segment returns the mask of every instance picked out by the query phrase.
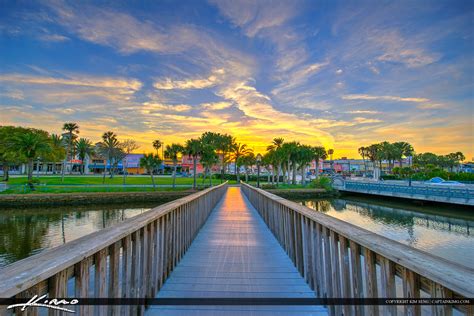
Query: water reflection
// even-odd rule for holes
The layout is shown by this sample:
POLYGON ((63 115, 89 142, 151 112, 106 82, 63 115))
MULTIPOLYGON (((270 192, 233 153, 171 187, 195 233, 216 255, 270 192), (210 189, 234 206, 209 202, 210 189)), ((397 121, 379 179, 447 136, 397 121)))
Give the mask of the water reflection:
POLYGON ((384 205, 377 200, 377 204, 349 199, 336 199, 332 200, 313 200, 299 202, 315 210, 345 221, 386 237, 430 253, 464 265, 468 267, 474 267, 474 237, 471 232, 474 226, 474 217, 471 212, 453 207, 446 208, 429 206, 411 208, 403 203, 398 204, 393 202, 388 205, 384 205))
POLYGON ((56 208, 52 207, 44 208, 33 208, 21 210, 17 209, 0 209, 0 267, 7 265, 45 250, 65 243, 99 230, 113 225, 123 220, 145 212, 157 204, 138 204, 107 207, 103 205, 99 206, 90 205, 82 207, 75 206, 56 208))

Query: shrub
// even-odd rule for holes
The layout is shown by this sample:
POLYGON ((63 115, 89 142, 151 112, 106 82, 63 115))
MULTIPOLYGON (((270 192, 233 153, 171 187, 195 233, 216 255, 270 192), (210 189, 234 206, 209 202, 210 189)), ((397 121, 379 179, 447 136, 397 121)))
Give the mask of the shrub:
POLYGON ((310 183, 310 187, 315 188, 322 188, 326 190, 326 191, 330 191, 332 190, 331 179, 327 177, 322 176, 317 179, 315 179, 310 183))

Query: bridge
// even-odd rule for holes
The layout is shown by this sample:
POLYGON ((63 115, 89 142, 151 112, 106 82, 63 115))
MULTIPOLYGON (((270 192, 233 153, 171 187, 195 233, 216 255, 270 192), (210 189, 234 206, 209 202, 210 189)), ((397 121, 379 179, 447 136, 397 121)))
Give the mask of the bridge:
MULTIPOLYGON (((450 315, 455 311, 467 315, 473 314, 473 305, 403 305, 293 305, 291 300, 321 298, 470 298, 474 296, 474 270, 412 248, 245 184, 235 188, 222 184, 160 206, 123 222, 15 263, 0 270, 0 297, 23 299, 45 294, 50 298, 72 298, 92 302, 94 298, 109 298, 100 305, 67 305, 82 315, 275 315, 354 315, 403 314, 420 315, 422 310, 437 315, 450 315), (133 303, 126 305, 114 304, 114 298, 133 303), (147 306, 155 297, 161 304, 147 306), (189 305, 178 304, 185 300, 189 305)), ((7 309, 7 305, 0 305, 0 315, 23 314, 18 310, 7 309)), ((29 307, 27 314, 37 315, 45 311, 29 307)), ((60 315, 58 310, 48 310, 51 315, 60 315)))
POLYGON ((409 186, 405 184, 398 184, 378 182, 344 180, 344 179, 338 177, 333 179, 333 187, 343 192, 359 193, 372 195, 385 196, 425 201, 429 201, 447 203, 462 205, 474 206, 474 189, 472 186, 460 187, 424 185, 415 184, 415 185, 409 186))

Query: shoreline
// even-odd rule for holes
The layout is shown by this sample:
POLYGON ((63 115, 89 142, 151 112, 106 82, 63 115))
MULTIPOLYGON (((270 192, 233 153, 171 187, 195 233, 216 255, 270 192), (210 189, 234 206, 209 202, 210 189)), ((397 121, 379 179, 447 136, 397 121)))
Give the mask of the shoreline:
POLYGON ((16 208, 25 207, 48 206, 80 205, 103 204, 116 204, 134 202, 154 202, 165 203, 195 193, 191 189, 184 191, 157 191, 135 192, 99 192, 69 193, 35 194, 10 194, 0 195, 0 207, 16 208))

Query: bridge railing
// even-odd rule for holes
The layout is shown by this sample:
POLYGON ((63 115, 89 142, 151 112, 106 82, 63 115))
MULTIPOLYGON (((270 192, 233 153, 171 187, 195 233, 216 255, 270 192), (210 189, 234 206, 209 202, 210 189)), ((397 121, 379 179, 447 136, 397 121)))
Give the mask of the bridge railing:
MULTIPOLYGON (((262 190, 243 183, 242 190, 266 223, 287 253, 301 274, 319 297, 326 298, 450 298, 474 298, 474 270, 448 261, 381 236, 354 225, 315 211, 262 190)), ((329 306, 333 315, 396 315, 398 306, 357 305, 353 306, 329 306)), ((453 310, 452 305, 432 305, 432 315, 451 315, 453 310)), ((421 315, 420 305, 405 305, 402 314, 413 315, 421 315)), ((472 305, 458 305, 457 310, 465 314, 472 315, 472 305)))
POLYGON ((388 192, 405 194, 429 196, 438 196, 447 198, 468 199, 474 199, 474 190, 466 187, 451 187, 447 186, 443 187, 436 187, 428 185, 415 185, 411 186, 403 185, 379 183, 373 183, 358 181, 345 181, 343 189, 357 191, 365 191, 388 192))
MULTIPOLYGON (((156 207, 147 212, 129 219, 114 226, 99 231, 17 262, 0 270, 0 298, 30 298, 34 296, 47 294, 49 298, 93 298, 153 298, 182 257, 213 208, 225 193, 225 183, 156 207)), ((77 311, 81 315, 133 315, 142 314, 145 307, 138 305, 125 306, 115 305, 76 305, 77 311)), ((3 305, 0 309, 0 315, 13 313, 3 305)), ((37 308, 30 308, 28 314, 38 315, 37 308)))

